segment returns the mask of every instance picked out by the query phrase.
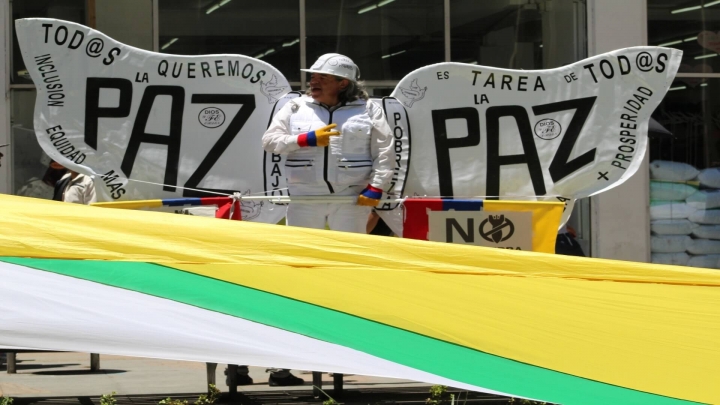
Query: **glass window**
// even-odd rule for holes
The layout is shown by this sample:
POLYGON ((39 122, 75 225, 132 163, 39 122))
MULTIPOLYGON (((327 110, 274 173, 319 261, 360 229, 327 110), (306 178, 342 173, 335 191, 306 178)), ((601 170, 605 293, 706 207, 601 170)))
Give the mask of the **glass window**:
POLYGON ((717 224, 720 220, 720 174, 720 101, 716 95, 720 90, 720 78, 684 78, 676 78, 662 103, 652 115, 656 122, 651 122, 649 130, 650 178, 651 257, 654 263, 669 264, 709 268, 720 268, 719 256, 720 252, 720 231, 717 224))
MULTIPOLYGON (((12 20, 23 18, 55 18, 83 24, 85 24, 85 0, 55 0, 51 1, 43 0, 11 0, 10 4, 12 11, 12 20)), ((14 30, 14 23, 13 26, 13 46, 11 83, 16 84, 33 84, 25 67, 14 30)))
POLYGON ((474 0, 451 0, 451 53, 452 61, 513 69, 544 69, 558 67, 585 58, 585 1, 522 2, 503 0, 481 3, 474 0))
MULTIPOLYGON (((11 127, 10 144, 13 165, 12 170, 12 192, 20 195, 51 199, 52 195, 54 184, 65 171, 61 169, 54 169, 50 167, 51 160, 41 149, 34 132, 33 121, 36 91, 32 89, 12 89, 11 94, 11 127)), ((55 18, 85 24, 86 15, 85 0, 10 0, 13 20, 23 18, 55 18)), ((13 53, 10 61, 11 71, 10 79, 12 84, 33 84, 25 67, 14 30, 13 24, 13 53)))
POLYGON ((299 81, 300 55, 299 48, 299 4, 297 0, 272 0, 255 2, 224 0, 209 1, 191 0, 159 0, 159 38, 160 52, 185 55, 218 54, 240 54, 262 59, 279 69, 289 81, 299 81))
POLYGON ((720 72, 720 33, 720 2, 712 0, 648 0, 648 44, 676 48, 683 51, 683 58, 677 75, 663 101, 654 113, 649 129, 650 180, 651 256, 654 263, 711 268, 720 268, 717 258, 720 253, 720 233, 716 230, 720 217, 720 182, 720 100, 716 95, 720 90, 720 79, 709 76, 720 72))
POLYGON ((444 37, 443 0, 390 0, 344 1, 306 0, 307 60, 308 67, 321 55, 327 53, 339 53, 350 57, 360 68, 362 80, 399 80, 413 70, 431 64, 442 62, 444 58, 444 37))
POLYGON ((648 44, 676 48, 683 51, 683 61, 679 73, 720 73, 720 33, 720 2, 708 0, 648 0, 648 44))
POLYGON ((661 126, 651 126, 649 130, 650 140, 650 159, 672 161, 686 163, 699 170, 709 167, 720 167, 720 99, 715 96, 720 90, 720 79, 686 78, 676 78, 660 106, 655 110, 653 117, 661 126))
POLYGON ((510 5, 511 1, 492 2, 478 8, 478 2, 470 0, 451 1, 451 21, 452 61, 504 68, 514 68, 533 69, 542 68, 542 19, 538 8, 527 9, 519 5, 510 5))
POLYGON ((11 119, 12 123, 10 144, 12 149, 13 160, 12 181, 14 194, 31 197, 52 199, 55 184, 66 171, 60 167, 56 168, 51 166, 51 160, 42 150, 37 140, 33 127, 33 120, 36 90, 12 90, 12 114, 11 119))

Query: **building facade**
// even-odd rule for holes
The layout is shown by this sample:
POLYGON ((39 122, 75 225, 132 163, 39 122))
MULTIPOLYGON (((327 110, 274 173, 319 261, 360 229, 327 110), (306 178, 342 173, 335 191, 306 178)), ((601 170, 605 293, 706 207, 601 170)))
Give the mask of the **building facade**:
POLYGON ((93 27, 121 42, 155 52, 190 55, 226 53, 248 55, 265 60, 284 73, 295 89, 305 89, 307 77, 298 70, 309 66, 321 53, 338 52, 353 57, 372 96, 388 96, 400 79, 414 69, 434 63, 451 61, 515 69, 546 69, 568 64, 586 57, 624 47, 651 44, 677 47, 685 51, 683 66, 671 91, 654 116, 670 134, 652 136, 644 167, 628 182, 598 196, 578 201, 571 221, 586 252, 595 257, 639 261, 651 260, 649 161, 654 160, 681 161, 702 169, 720 165, 716 144, 719 133, 711 90, 720 74, 719 58, 713 59, 720 51, 720 34, 712 30, 720 10, 720 1, 696 0, 412 0, 270 0, 263 2, 227 0, 0 0, 0 45, 3 51, 0 86, 0 144, 10 144, 0 167, 0 192, 12 194, 28 193, 28 186, 43 178, 47 163, 33 133, 35 87, 24 67, 13 28, 13 19, 43 17, 67 20, 93 27))

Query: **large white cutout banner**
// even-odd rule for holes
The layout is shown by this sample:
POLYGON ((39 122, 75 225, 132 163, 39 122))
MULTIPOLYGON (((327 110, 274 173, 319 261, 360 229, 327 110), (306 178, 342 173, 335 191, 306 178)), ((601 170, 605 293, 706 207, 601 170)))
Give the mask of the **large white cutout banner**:
MULTIPOLYGON (((127 46, 83 25, 49 19, 26 19, 15 22, 25 64, 38 90, 34 127, 43 149, 61 164, 96 177, 101 201, 201 196, 197 189, 227 192, 285 194, 284 157, 263 153, 260 139, 274 111, 293 95, 283 74, 266 62, 240 55, 177 56, 154 53, 127 46)), ((568 201, 595 194, 624 182, 637 171, 646 150, 649 117, 666 93, 679 67, 682 51, 657 47, 632 47, 596 56, 564 67, 547 70, 519 71, 456 63, 442 63, 415 70, 402 79, 390 98, 375 101, 383 106, 396 139, 396 170, 386 198, 405 196, 482 197, 568 201)), ((283 207, 258 203, 243 208, 245 219, 276 223, 284 213, 283 207)), ((397 233, 402 220, 396 204, 386 203, 379 207, 397 233)))
POLYGON ((603 54, 560 68, 548 70, 518 71, 455 63, 444 63, 421 68, 404 77, 392 94, 407 107, 413 134, 413 160, 424 162, 412 168, 407 187, 410 192, 442 196, 552 196, 569 199, 590 196, 622 183, 636 171, 646 150, 649 118, 666 93, 678 69, 682 52, 674 49, 651 47, 634 47, 603 54))
MULTIPOLYGON (((19 43, 28 70, 38 89, 34 125, 39 142, 48 155, 66 167, 95 176, 99 201, 110 201, 209 196, 193 190, 201 189, 224 193, 263 193, 263 154, 261 140, 275 103, 291 89, 281 72, 263 61, 240 55, 175 56, 149 52, 122 44, 97 31, 81 25, 53 19, 25 19, 16 22, 19 43)), ((253 203, 243 209, 246 219, 277 223, 284 215, 284 207, 275 207, 271 204, 253 203)))

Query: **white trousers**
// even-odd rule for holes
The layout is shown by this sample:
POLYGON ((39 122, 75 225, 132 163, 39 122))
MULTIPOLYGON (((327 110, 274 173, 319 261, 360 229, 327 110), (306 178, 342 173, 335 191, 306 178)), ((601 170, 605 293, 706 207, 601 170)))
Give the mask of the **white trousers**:
POLYGON ((337 231, 360 233, 365 234, 369 215, 372 207, 363 206, 359 206, 352 204, 314 204, 290 203, 287 212, 287 225, 292 226, 320 229, 325 229, 326 222, 330 229, 337 231))

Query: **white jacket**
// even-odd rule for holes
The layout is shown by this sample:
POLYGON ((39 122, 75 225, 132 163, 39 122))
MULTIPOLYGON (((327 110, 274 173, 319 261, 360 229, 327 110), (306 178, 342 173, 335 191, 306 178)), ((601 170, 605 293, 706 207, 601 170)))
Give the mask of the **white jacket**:
MULTIPOLYGON (((78 174, 75 178, 70 180, 65 187, 63 194, 63 201, 66 202, 84 204, 88 204, 96 202, 96 195, 94 183, 92 178, 83 174, 78 174)), ((61 178, 59 182, 71 176, 72 173, 67 173, 61 178)))
POLYGON ((285 165, 285 173, 291 195, 321 195, 341 193, 351 186, 365 186, 369 184, 382 190, 392 177, 393 169, 392 132, 382 109, 370 101, 358 100, 330 108, 318 103, 308 96, 302 96, 288 102, 273 118, 269 127, 263 136, 263 148, 268 152, 287 155, 285 165), (335 122, 342 135, 331 137, 329 147, 300 147, 297 142, 298 135, 326 126, 335 122))

